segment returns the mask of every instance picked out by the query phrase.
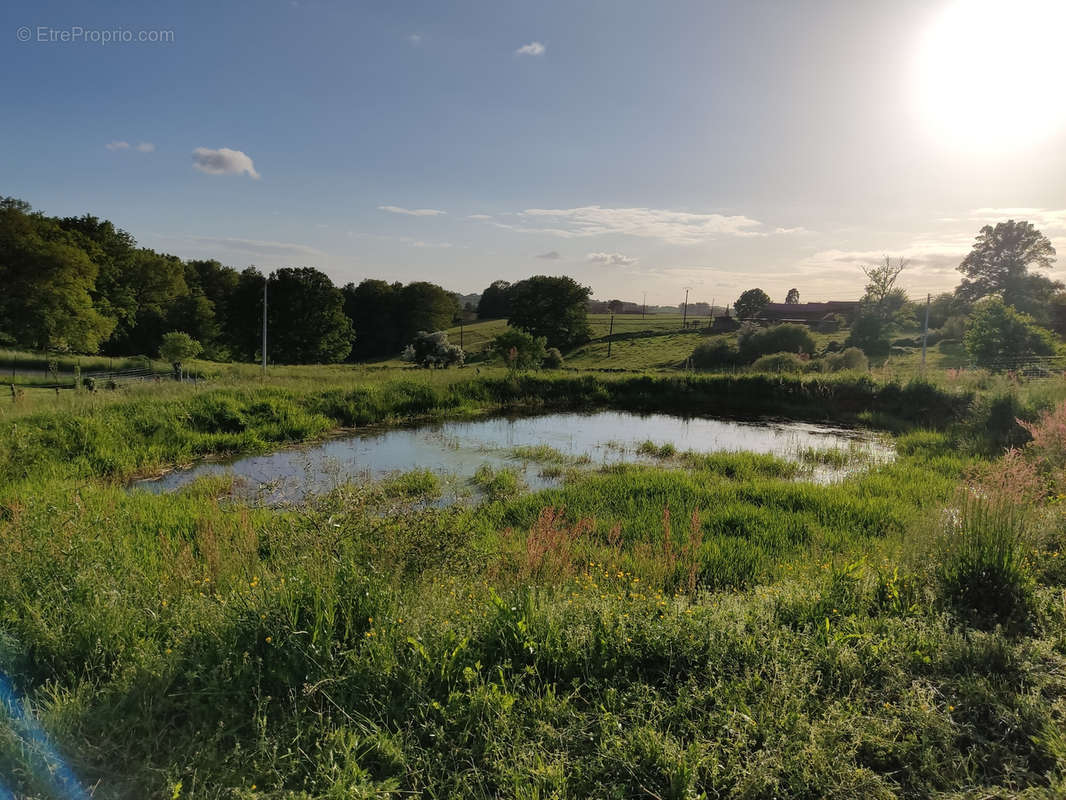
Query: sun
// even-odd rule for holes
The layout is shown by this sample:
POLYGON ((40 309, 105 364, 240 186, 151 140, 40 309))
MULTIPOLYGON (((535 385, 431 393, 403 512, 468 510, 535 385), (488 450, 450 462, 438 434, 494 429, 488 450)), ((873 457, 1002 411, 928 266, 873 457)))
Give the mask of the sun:
POLYGON ((973 151, 1009 151, 1047 139, 1066 124, 1066 0, 955 0, 933 21, 919 45, 914 74, 916 106, 924 126, 946 146, 973 151))

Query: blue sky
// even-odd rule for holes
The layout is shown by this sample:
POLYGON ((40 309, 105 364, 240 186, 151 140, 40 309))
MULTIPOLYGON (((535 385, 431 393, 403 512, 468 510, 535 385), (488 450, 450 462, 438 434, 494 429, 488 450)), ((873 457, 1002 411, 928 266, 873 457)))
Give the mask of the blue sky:
POLYGON ((334 0, 207 3, 7 2, 0 11, 0 67, 6 77, 0 189, 54 215, 91 213, 112 219, 145 245, 186 257, 215 257, 234 266, 318 265, 339 283, 370 277, 434 281, 463 292, 478 291, 494 279, 568 273, 592 286, 596 295, 675 304, 690 285, 696 299, 725 301, 756 284, 777 297, 796 285, 804 299, 847 299, 862 292, 860 265, 890 254, 911 259, 905 282, 914 295, 955 285, 955 267, 983 223, 1022 215, 1037 223, 1066 252, 1066 127, 1060 107, 1065 70, 1031 39, 1033 14, 1041 31, 1057 20, 1054 0, 1014 0, 1031 6, 1028 33, 994 0, 673 2, 341 2, 334 0), (943 109, 1002 78, 1032 89, 971 120, 960 104, 945 125, 943 109), (157 31, 171 41, 103 43, 84 38, 157 31), (1004 121, 989 135, 989 114, 1004 121), (972 64, 960 78, 949 65, 972 64), (999 61, 987 56, 994 37, 999 61))

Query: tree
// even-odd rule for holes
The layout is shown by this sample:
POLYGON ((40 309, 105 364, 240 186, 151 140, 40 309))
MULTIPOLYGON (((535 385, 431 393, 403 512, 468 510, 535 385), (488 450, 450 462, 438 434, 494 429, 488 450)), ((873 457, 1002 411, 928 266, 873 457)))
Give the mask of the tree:
MULTIPOLYGON (((512 369, 531 369, 540 368, 546 357, 546 341, 544 337, 536 337, 516 329, 508 329, 494 337, 490 344, 490 349, 493 354, 501 359, 505 365, 512 369)), ((560 365, 562 360, 560 353, 559 358, 560 365)))
POLYGON ((343 309, 344 298, 340 290, 335 287, 327 275, 315 268, 281 268, 270 277, 268 308, 269 331, 268 338, 269 353, 276 362, 297 364, 316 363, 334 363, 344 360, 351 351, 354 336, 351 323, 343 309))
POLYGON ((886 321, 893 319, 908 301, 905 291, 896 285, 897 280, 907 265, 907 260, 900 258, 894 265, 887 255, 882 264, 875 267, 862 267, 868 281, 862 302, 865 307, 886 321))
POLYGON ((0 328, 22 346, 40 349, 66 349, 78 352, 95 352, 114 327, 114 321, 104 316, 94 307, 91 294, 98 274, 97 266, 77 244, 75 239, 44 215, 28 213, 28 204, 6 198, 0 205, 0 328))
POLYGON ((874 267, 862 267, 868 281, 859 309, 846 342, 849 347, 858 347, 869 356, 880 356, 889 354, 891 335, 902 322, 908 303, 906 292, 895 284, 907 265, 906 259, 899 259, 894 263, 886 256, 882 264, 874 267))
POLYGON ((1008 220, 993 226, 984 226, 978 234, 973 248, 957 268, 965 276, 955 291, 962 300, 972 303, 988 296, 999 296, 1008 305, 1028 313, 1038 311, 1062 285, 1040 274, 1030 272, 1030 267, 1050 268, 1055 259, 1055 250, 1048 238, 1027 221, 1008 220))
POLYGON ((229 347, 233 356, 243 361, 254 361, 260 357, 263 300, 263 289, 266 278, 259 270, 253 267, 248 267, 239 274, 228 305, 228 313, 223 321, 222 336, 229 347))
POLYGON ((510 316, 511 310, 511 285, 508 281, 498 280, 492 283, 482 294, 477 306, 477 319, 504 319, 510 316))
POLYGON ((624 308, 624 304, 622 300, 616 299, 612 299, 607 303, 607 307, 610 312, 616 314, 621 314, 624 308))
POLYGON ((403 287, 399 294, 399 304, 401 312, 401 341, 411 341, 419 331, 439 331, 451 326, 460 308, 457 296, 435 284, 427 282, 413 282, 403 287))
POLYGON ((999 298, 990 298, 979 305, 971 317, 964 339, 967 352, 977 365, 997 371, 1015 369, 1024 366, 1026 361, 1036 356, 1047 356, 1056 352, 1053 338, 1050 332, 1036 325, 1032 317, 1008 305, 999 298))
POLYGON ((352 351, 352 359, 359 360, 393 356, 402 349, 404 341, 401 334, 401 297, 402 283, 368 279, 356 285, 350 283, 343 288, 345 313, 351 321, 355 332, 355 344, 352 351))
POLYGON ((184 332, 173 331, 162 335, 159 356, 172 364, 176 379, 181 380, 183 362, 196 357, 202 350, 201 344, 184 332))
POLYGON ((426 368, 437 367, 448 367, 454 365, 463 365, 465 358, 465 353, 458 345, 450 344, 446 331, 427 332, 419 331, 413 341, 403 352, 403 358, 426 368))
POLYGON ((512 311, 508 324, 535 337, 544 337, 548 346, 566 350, 588 340, 590 335, 587 317, 587 302, 592 290, 567 276, 552 277, 540 275, 522 281, 512 287, 512 311))
POLYGON ((792 288, 788 290, 785 300, 785 304, 799 304, 800 300, 800 296, 798 288, 792 288))
POLYGON ((744 291, 734 303, 734 307, 737 317, 743 319, 751 318, 756 316, 771 302, 769 296, 760 288, 755 288, 744 291))

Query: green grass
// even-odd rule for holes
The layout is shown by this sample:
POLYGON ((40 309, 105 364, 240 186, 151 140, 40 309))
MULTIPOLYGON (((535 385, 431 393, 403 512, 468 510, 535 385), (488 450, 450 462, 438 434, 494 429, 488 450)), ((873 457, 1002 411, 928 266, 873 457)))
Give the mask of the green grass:
MULTIPOLYGON (((897 383, 856 376, 734 376, 566 375, 291 368, 261 386, 237 373, 206 387, 175 386, 112 397, 70 397, 69 404, 0 418, 0 671, 19 701, 0 701, 0 786, 20 797, 69 798, 56 779, 60 756, 94 798, 239 798, 251 800, 369 797, 1056 797, 1066 791, 1064 570, 1055 563, 1065 523, 1057 500, 1025 517, 1044 537, 1003 536, 997 519, 966 516, 967 547, 945 548, 944 508, 954 505, 958 483, 985 450, 978 440, 1002 384, 897 383), (514 408, 604 408, 697 413, 768 412, 814 419, 886 419, 910 430, 895 437, 898 458, 827 486, 802 482, 798 465, 765 455, 650 452, 670 458, 670 467, 631 465, 570 472, 560 488, 528 493, 513 471, 484 469, 476 478, 486 497, 475 507, 419 508, 406 501, 440 496, 440 479, 424 469, 368 485, 344 485, 300 507, 268 510, 232 498, 226 479, 203 480, 175 494, 126 493, 120 481, 131 474, 221 451, 257 451, 344 427, 514 408), (993 564, 1025 586, 1024 601, 1005 617, 972 616, 956 587, 975 587, 993 564), (32 723, 38 722, 56 751, 45 748, 32 723)), ((1057 400, 1058 391, 1036 384, 1016 396, 1010 409, 1026 415, 1057 400)), ((561 470, 570 462, 546 446, 513 454, 561 470)), ((832 464, 839 456, 818 451, 807 458, 832 464)))

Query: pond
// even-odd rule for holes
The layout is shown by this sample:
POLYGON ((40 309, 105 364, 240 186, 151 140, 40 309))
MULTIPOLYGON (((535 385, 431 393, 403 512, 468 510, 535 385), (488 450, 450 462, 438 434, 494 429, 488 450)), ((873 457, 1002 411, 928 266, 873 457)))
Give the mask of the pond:
POLYGON ((214 475, 232 475, 240 492, 266 503, 293 502, 348 481, 370 481, 425 468, 441 476, 446 490, 441 505, 471 496, 470 479, 481 467, 517 470, 528 487, 534 490, 559 485, 562 469, 545 469, 545 462, 586 469, 616 463, 664 463, 663 452, 751 452, 811 463, 803 477, 822 482, 837 480, 857 468, 893 458, 892 446, 870 431, 791 421, 689 418, 660 414, 641 415, 611 410, 588 413, 554 413, 535 416, 478 418, 474 420, 437 422, 406 427, 369 428, 311 444, 285 448, 271 454, 242 457, 226 462, 208 461, 152 479, 137 482, 134 486, 156 492, 173 491, 199 478, 214 475), (647 442, 667 449, 656 454, 647 442), (818 458, 826 452, 837 458, 818 458))

